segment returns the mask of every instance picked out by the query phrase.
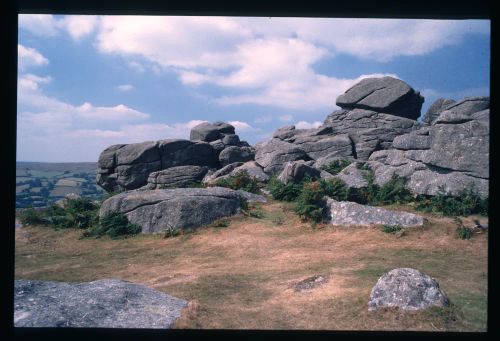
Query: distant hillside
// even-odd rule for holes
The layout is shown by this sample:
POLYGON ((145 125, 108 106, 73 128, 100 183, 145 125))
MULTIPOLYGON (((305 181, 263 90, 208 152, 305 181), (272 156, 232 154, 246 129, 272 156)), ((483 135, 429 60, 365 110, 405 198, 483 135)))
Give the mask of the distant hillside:
POLYGON ((62 198, 69 193, 74 193, 88 198, 97 199, 105 192, 95 182, 97 167, 97 162, 67 163, 25 162, 16 162, 16 208, 35 207, 41 207, 46 206, 62 198))
POLYGON ((97 170, 97 162, 76 162, 58 163, 40 162, 18 161, 16 163, 16 168, 27 168, 35 170, 48 171, 72 171, 70 172, 86 171, 91 172, 97 170))

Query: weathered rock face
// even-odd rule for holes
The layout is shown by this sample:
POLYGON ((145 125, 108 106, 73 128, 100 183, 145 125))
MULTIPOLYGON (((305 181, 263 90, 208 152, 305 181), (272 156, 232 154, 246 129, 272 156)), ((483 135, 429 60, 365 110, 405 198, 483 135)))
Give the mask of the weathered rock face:
POLYGON ((423 97, 401 80, 389 77, 365 79, 346 91, 346 93, 338 97, 337 103, 342 109, 329 114, 321 127, 314 129, 304 129, 298 130, 293 126, 287 126, 279 129, 273 134, 274 138, 291 143, 301 148, 312 159, 317 160, 336 157, 351 158, 366 161, 374 151, 391 148, 395 137, 418 129, 427 124, 415 121, 420 115, 423 97))
POLYGON ((327 116, 324 125, 332 128, 332 134, 348 134, 354 145, 353 152, 354 157, 360 160, 367 160, 373 151, 384 149, 388 149, 392 147, 392 141, 398 136, 418 129, 424 125, 413 120, 384 113, 361 109, 355 109, 350 111, 342 110, 336 111, 327 116))
POLYGON ((427 111, 422 118, 422 121, 428 124, 432 124, 442 111, 443 111, 449 106, 457 102, 451 99, 439 98, 429 107, 427 111))
POLYGON ((232 163, 212 173, 206 175, 202 181, 205 184, 214 185, 218 180, 227 178, 233 176, 242 171, 246 171, 249 176, 254 178, 259 181, 265 182, 265 181, 269 180, 269 175, 266 174, 258 163, 254 161, 249 161, 244 163, 242 162, 238 162, 232 163))
POLYGON ((391 77, 383 77, 381 78, 368 78, 364 79, 349 89, 342 95, 337 98, 336 104, 344 109, 355 109, 353 108, 365 109, 388 113, 415 120, 420 116, 420 111, 424 98, 407 84, 401 80, 391 77))
MULTIPOLYGON (((230 163, 242 161, 250 161, 254 159, 255 150, 245 141, 241 141, 235 131, 234 126, 223 122, 215 122, 213 123, 203 123, 193 128, 191 132, 191 141, 178 139, 172 140, 151 141, 139 143, 114 145, 107 148, 101 153, 98 163, 99 167, 96 182, 107 191, 126 190, 141 188, 157 188, 156 183, 152 177, 148 183, 148 179, 152 173, 180 166, 195 166, 204 167, 210 170, 215 170, 230 163)), ((193 176, 198 180, 198 175, 190 174, 194 171, 193 167, 186 175, 186 181, 182 180, 178 184, 174 181, 168 181, 164 180, 164 184, 170 186, 183 186, 193 176)), ((168 176, 172 176, 179 171, 174 170, 163 173, 162 180, 168 176)))
POLYGON ((303 160, 298 161, 286 162, 284 165, 283 171, 279 174, 278 179, 285 184, 292 182, 300 182, 306 175, 315 178, 320 178, 320 170, 317 169, 309 165, 303 160))
POLYGON ((341 202, 328 198, 326 203, 327 209, 331 224, 344 226, 357 225, 363 226, 374 225, 381 225, 385 224, 390 225, 398 225, 404 227, 424 225, 424 218, 418 215, 406 212, 394 211, 381 208, 358 204, 353 202, 341 202))
POLYGON ((369 159, 369 164, 375 172, 375 183, 382 184, 389 181, 393 173, 408 179, 407 187, 415 194, 436 195, 440 186, 443 186, 445 191, 453 195, 473 185, 476 192, 483 197, 488 196, 489 172, 489 111, 487 98, 481 97, 463 100, 446 108, 439 116, 432 125, 395 138, 393 142, 394 149, 374 152, 369 159))
POLYGON ((257 144, 255 147, 256 152, 255 157, 256 162, 261 165, 266 173, 276 174, 282 171, 285 163, 289 161, 304 160, 312 160, 303 149, 293 144, 274 138, 273 139, 257 144))
POLYGON ((266 201, 263 197, 242 191, 237 191, 220 187, 210 188, 183 188, 148 190, 140 190, 130 191, 118 194, 104 201, 99 212, 100 217, 112 212, 119 212, 125 214, 131 222, 139 225, 142 229, 142 233, 155 233, 164 231, 168 229, 177 229, 194 228, 211 223, 217 219, 236 214, 240 209, 241 201, 266 201))
POLYGON ((368 305, 368 310, 372 311, 382 307, 397 307, 404 310, 419 310, 428 308, 432 306, 445 306, 449 305, 449 300, 443 291, 440 289, 437 281, 429 276, 417 270, 409 268, 397 268, 383 275, 372 289, 368 305))
POLYGON ((192 166, 176 166, 159 171, 150 173, 147 181, 149 189, 153 189, 165 187, 185 187, 190 185, 194 183, 199 183, 203 178, 208 171, 208 167, 192 166))
POLYGON ((237 162, 245 162, 254 160, 255 155, 255 151, 253 147, 248 147, 228 146, 220 152, 219 157, 219 162, 221 166, 225 166, 232 163, 237 162))
POLYGON ((192 128, 190 135, 190 140, 195 141, 200 141, 209 142, 224 138, 225 134, 235 134, 235 129, 232 125, 222 122, 216 122, 212 123, 204 122, 192 128))
POLYGON ((366 179, 368 171, 364 170, 357 169, 357 162, 352 163, 339 172, 339 173, 333 177, 341 180, 350 188, 361 188, 365 187, 369 184, 366 179))
POLYGON ((218 161, 213 149, 208 143, 202 142, 195 142, 184 140, 162 140, 154 142, 147 142, 125 145, 116 145, 109 147, 102 152, 99 158, 96 182, 102 187, 108 191, 134 189, 146 185, 150 173, 172 167, 185 165, 202 166, 213 168, 218 167, 218 161))
POLYGON ((182 309, 188 306, 186 301, 144 286, 121 280, 113 279, 107 279, 84 283, 73 283, 46 281, 16 280, 14 290, 14 327, 74 327, 97 328, 170 328, 175 321, 180 317, 182 309))

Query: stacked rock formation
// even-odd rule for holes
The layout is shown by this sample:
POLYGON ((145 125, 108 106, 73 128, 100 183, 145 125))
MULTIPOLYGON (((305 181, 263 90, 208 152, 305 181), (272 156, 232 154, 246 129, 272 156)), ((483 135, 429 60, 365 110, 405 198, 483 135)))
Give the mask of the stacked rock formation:
MULTIPOLYGON (((408 179, 407 188, 415 194, 436 195, 441 187, 448 194, 455 195, 465 189, 471 188, 482 197, 488 197, 489 163, 489 97, 466 98, 458 102, 441 98, 434 102, 423 116, 422 122, 417 121, 423 100, 422 96, 402 81, 391 77, 364 79, 337 98, 337 104, 342 108, 327 116, 322 126, 314 129, 295 129, 294 125, 277 129, 272 139, 256 145, 256 161, 261 164, 265 172, 279 174, 278 178, 285 182, 291 181, 290 170, 311 165, 318 170, 338 158, 365 163, 374 171, 375 183, 381 185, 389 181, 394 174, 408 179)), ((354 162, 334 177, 342 179, 349 187, 366 187, 365 171, 359 170, 354 162)))
POLYGON ((362 160, 367 160, 374 151, 391 148, 394 137, 419 129, 425 124, 415 121, 419 116, 423 100, 422 96, 402 81, 391 77, 365 79, 348 90, 336 100, 341 109, 329 114, 321 127, 314 129, 297 129, 293 126, 282 127, 275 132, 272 140, 256 145, 256 159, 264 168, 268 172, 281 173, 285 162, 300 160, 315 160, 318 165, 323 165, 336 158, 350 158, 362 160))
POLYGON ((136 189, 147 185, 148 190, 161 187, 182 187, 193 182, 199 182, 209 170, 215 170, 230 163, 250 161, 254 159, 254 149, 246 142, 240 140, 233 126, 222 122, 214 123, 203 123, 193 128, 191 132, 190 140, 165 140, 128 144, 113 145, 105 149, 99 156, 96 182, 107 191, 126 190, 136 189))
MULTIPOLYGON (((407 188, 415 194, 436 195, 441 188, 453 195, 471 187, 482 197, 488 197, 489 163, 489 97, 466 98, 458 102, 441 98, 431 105, 421 121, 417 121, 424 98, 404 81, 390 77, 364 79, 337 98, 336 104, 341 108, 328 115, 320 127, 312 129, 296 129, 293 125, 277 129, 271 139, 251 146, 236 135, 234 126, 223 122, 203 123, 193 128, 189 140, 165 140, 110 146, 100 154, 97 183, 107 191, 140 189, 142 193, 131 191, 113 199, 119 206, 107 205, 133 218, 133 214, 120 205, 126 202, 135 202, 139 195, 137 211, 149 205, 150 209, 147 214, 155 214, 156 218, 137 220, 145 231, 158 231, 165 227, 162 216, 176 215, 214 208, 218 205, 228 208, 223 215, 229 215, 237 212, 235 194, 223 193, 223 197, 233 202, 217 203, 218 193, 209 193, 210 189, 200 189, 200 193, 187 189, 175 193, 181 201, 172 201, 172 192, 152 195, 153 190, 174 187, 190 187, 193 182, 214 186, 220 180, 244 171, 259 181, 267 181, 271 175, 277 175, 282 182, 299 181, 305 176, 342 179, 349 187, 361 188, 367 185, 365 178, 368 172, 373 171, 376 184, 383 185, 395 175, 407 178, 407 188), (348 159, 353 162, 334 176, 321 169, 336 159, 348 159), (167 205, 172 212, 163 214, 167 205), (358 167, 361 161, 364 167, 358 167)), ((208 215, 191 223, 188 218, 178 220, 188 225, 204 224, 216 218, 208 215)))

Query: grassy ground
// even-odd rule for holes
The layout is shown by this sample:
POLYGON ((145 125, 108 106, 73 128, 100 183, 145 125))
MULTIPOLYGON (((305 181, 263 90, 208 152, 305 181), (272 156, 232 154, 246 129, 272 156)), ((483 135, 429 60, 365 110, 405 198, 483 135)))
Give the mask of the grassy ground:
MULTIPOLYGON (((455 235, 456 226, 452 219, 428 215, 429 221, 425 226, 411 229, 407 235, 399 238, 373 227, 334 228, 320 224, 313 230, 309 224, 301 222, 286 203, 272 202, 252 209, 252 216, 241 215, 231 218, 229 227, 210 227, 165 240, 161 235, 141 235, 123 240, 99 239, 79 239, 81 230, 55 230, 44 227, 25 227, 16 231, 15 278, 69 281, 88 281, 106 278, 120 278, 143 284, 188 300, 190 304, 176 324, 176 328, 298 329, 470 331, 486 331, 487 281, 487 234, 475 235, 471 240, 460 240, 455 235), (451 307, 430 309, 420 312, 403 312, 392 308, 368 313, 367 304, 371 289, 382 273, 397 267, 413 267, 437 279, 452 303, 451 307), (319 287, 299 292, 292 288, 295 283, 314 275, 328 276, 328 281, 319 287)), ((464 223, 473 222, 471 217, 463 219, 464 223)))

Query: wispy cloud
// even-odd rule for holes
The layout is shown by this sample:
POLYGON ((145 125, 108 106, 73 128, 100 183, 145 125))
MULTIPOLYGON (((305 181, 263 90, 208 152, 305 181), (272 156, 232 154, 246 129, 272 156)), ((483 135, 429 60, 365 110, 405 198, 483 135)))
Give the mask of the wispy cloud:
POLYGON ((18 65, 20 70, 23 71, 27 68, 33 66, 44 66, 49 64, 49 60, 36 50, 37 49, 26 47, 18 43, 18 65))
POLYGON ((77 41, 93 32, 97 27, 100 17, 92 15, 74 15, 59 17, 47 14, 19 14, 19 28, 25 30, 36 36, 43 37, 53 37, 58 35, 62 32, 67 32, 73 39, 77 41))
POLYGON ((133 85, 129 84, 122 84, 122 85, 115 86, 117 90, 123 92, 128 92, 135 89, 135 87, 133 85))
MULTIPOLYGON (((171 124, 156 122, 142 122, 150 119, 150 114, 139 111, 122 104, 106 107, 94 105, 88 102, 78 105, 71 104, 45 95, 43 91, 43 86, 51 82, 51 77, 41 77, 31 74, 19 76, 18 82, 18 106, 19 110, 18 119, 18 160, 45 161, 96 161, 101 151, 112 144, 142 142, 142 141, 175 138, 189 139, 189 132, 194 126, 207 121, 201 120, 192 120, 185 122, 175 122, 171 124)), ((234 121, 235 126, 243 130, 253 129, 246 122, 234 121)))
POLYGON ((296 123, 295 124, 296 129, 306 129, 317 128, 322 125, 322 122, 318 121, 310 122, 304 121, 300 121, 296 123))
POLYGON ((102 53, 118 55, 124 58, 131 68, 139 72, 152 71, 158 74, 163 70, 173 71, 182 83, 195 88, 204 84, 225 88, 233 88, 239 91, 237 95, 216 96, 211 98, 217 104, 224 105, 257 104, 304 110, 331 109, 334 105, 335 98, 361 78, 347 79, 319 73, 312 68, 315 63, 326 58, 333 58, 340 53, 381 62, 389 61, 399 56, 415 56, 428 54, 438 49, 458 44, 469 34, 490 34, 490 25, 488 20, 423 20, 393 19, 269 18, 137 16, 71 16, 61 17, 33 15, 20 15, 20 27, 42 35, 50 36, 66 30, 75 40, 96 31, 95 47, 102 53))

